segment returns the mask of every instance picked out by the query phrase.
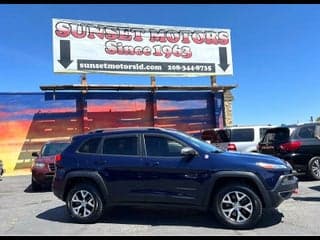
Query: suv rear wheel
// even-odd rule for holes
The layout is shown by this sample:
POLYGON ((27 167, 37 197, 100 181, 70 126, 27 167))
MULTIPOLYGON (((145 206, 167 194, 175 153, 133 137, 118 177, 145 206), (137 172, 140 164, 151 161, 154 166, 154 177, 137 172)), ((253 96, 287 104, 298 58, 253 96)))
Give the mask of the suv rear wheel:
POLYGON ((316 180, 320 180, 320 157, 316 157, 312 158, 309 162, 308 167, 308 172, 309 176, 316 180))
POLYGON ((70 190, 67 196, 66 203, 68 211, 73 219, 80 223, 92 223, 97 221, 101 216, 103 212, 103 203, 100 194, 96 188, 91 184, 77 184, 70 190))
POLYGON ((219 221, 224 225, 228 227, 242 229, 249 228, 253 228, 260 219, 262 215, 262 204, 260 199, 254 191, 245 185, 227 185, 227 186, 220 188, 214 197, 213 205, 213 209, 217 219, 219 221))

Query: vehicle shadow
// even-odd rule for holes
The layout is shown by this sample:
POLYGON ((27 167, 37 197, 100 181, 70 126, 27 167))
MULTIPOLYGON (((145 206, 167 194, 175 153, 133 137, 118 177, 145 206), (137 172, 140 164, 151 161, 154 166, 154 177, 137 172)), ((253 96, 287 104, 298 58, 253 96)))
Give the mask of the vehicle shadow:
POLYGON ((308 188, 316 191, 320 191, 320 184, 319 186, 314 186, 308 188))
POLYGON ((50 192, 52 191, 51 186, 44 186, 40 189, 42 190, 34 191, 32 189, 31 184, 25 188, 24 192, 26 193, 30 193, 43 192, 50 192))
POLYGON ((320 197, 292 197, 294 200, 299 201, 320 201, 320 197))
MULTIPOLYGON (((213 215, 209 213, 206 213, 194 210, 160 209, 146 207, 113 207, 107 211, 105 215, 97 223, 133 224, 158 226, 160 225, 204 227, 213 228, 225 228, 215 220, 213 215)), ((67 212, 65 205, 64 205, 46 211, 39 214, 36 217, 44 220, 67 223, 72 223, 73 221, 67 212)), ((276 209, 269 209, 263 211, 263 217, 256 227, 257 228, 263 228, 272 226, 280 223, 284 215, 276 209)))

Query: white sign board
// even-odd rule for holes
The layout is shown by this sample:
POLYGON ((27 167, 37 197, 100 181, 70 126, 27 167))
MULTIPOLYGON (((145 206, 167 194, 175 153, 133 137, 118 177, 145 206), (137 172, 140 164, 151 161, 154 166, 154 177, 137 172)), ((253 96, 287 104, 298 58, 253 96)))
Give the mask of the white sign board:
POLYGON ((194 28, 186 27, 146 25, 135 24, 100 22, 59 19, 53 19, 53 52, 54 72, 59 73, 79 73, 100 72, 122 74, 151 75, 182 76, 233 75, 230 29, 224 29, 194 28))

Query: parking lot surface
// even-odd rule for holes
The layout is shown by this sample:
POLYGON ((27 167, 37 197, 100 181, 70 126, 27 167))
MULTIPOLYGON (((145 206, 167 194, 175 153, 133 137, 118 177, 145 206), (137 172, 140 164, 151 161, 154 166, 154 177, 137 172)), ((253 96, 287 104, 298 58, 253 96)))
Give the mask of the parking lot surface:
POLYGON ((255 236, 290 235, 320 235, 319 220, 320 196, 320 181, 311 181, 301 178, 299 182, 299 193, 283 203, 277 209, 265 211, 262 220, 255 229, 249 230, 232 230, 222 228, 214 219, 210 214, 196 211, 167 209, 118 207, 111 210, 97 223, 93 224, 81 224, 73 223, 66 211, 64 202, 55 197, 49 189, 38 192, 32 192, 30 187, 31 177, 29 174, 24 176, 5 176, 0 182, 0 235, 114 235, 128 235, 132 236, 139 235, 155 236, 176 235, 185 235, 196 236, 205 235, 214 236, 218 235, 237 236, 255 236))

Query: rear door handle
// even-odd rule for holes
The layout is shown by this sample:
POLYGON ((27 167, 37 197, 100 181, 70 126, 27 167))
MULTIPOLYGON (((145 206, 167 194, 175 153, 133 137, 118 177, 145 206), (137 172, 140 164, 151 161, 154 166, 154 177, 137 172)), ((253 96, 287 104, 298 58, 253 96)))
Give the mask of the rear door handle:
POLYGON ((94 163, 96 165, 105 165, 107 161, 105 160, 95 160, 94 163))

